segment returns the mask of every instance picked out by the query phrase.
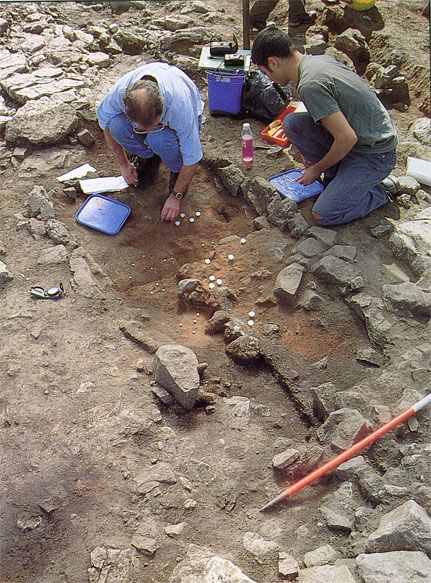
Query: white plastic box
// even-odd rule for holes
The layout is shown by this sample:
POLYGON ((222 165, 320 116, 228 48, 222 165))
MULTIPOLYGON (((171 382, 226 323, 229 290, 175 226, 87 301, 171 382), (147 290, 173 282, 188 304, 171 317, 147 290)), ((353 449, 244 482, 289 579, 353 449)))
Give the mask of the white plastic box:
POLYGON ((407 164, 407 175, 413 177, 420 183, 431 187, 431 162, 426 160, 419 159, 414 157, 408 157, 407 164))

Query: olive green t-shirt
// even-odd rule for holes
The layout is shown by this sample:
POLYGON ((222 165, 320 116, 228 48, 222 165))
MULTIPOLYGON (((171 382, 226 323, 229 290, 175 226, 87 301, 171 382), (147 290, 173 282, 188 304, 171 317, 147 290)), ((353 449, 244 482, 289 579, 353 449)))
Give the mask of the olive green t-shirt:
POLYGON ((317 123, 323 118, 335 113, 341 111, 357 135, 358 140, 352 150, 364 153, 383 153, 395 150, 397 143, 397 135, 388 113, 371 88, 367 86, 361 78, 342 63, 327 55, 319 56, 304 55, 299 65, 299 74, 297 88, 302 100, 313 120, 317 123))

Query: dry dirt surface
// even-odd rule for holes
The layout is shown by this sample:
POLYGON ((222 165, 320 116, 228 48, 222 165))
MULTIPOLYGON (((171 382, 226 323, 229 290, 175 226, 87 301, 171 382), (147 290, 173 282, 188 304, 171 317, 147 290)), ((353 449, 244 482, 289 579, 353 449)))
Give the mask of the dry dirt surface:
MULTIPOLYGON (((218 1, 77 3, 73 2, 0 4, 0 220, 1 359, 0 363, 1 509, 0 583, 270 583, 298 577, 300 582, 430 583, 431 510, 429 416, 425 412, 366 451, 363 456, 265 514, 258 510, 286 486, 430 392, 431 188, 405 178, 403 196, 360 221, 331 229, 313 228, 310 200, 286 212, 266 181, 271 176, 301 163, 292 148, 275 154, 258 148, 252 170, 241 168, 241 119, 211 116, 206 108, 202 134, 205 156, 184 203, 181 226, 161 222, 160 211, 167 192, 168 170, 162 166, 153 184, 108 195, 131 206, 132 214, 118 235, 111 237, 79 225, 74 217, 85 199, 70 186, 66 192, 56 178, 88 161, 102 177, 118 172, 96 123, 95 106, 120 75, 151 58, 175 62, 194 79, 207 99, 206 74, 196 66, 201 47, 214 35, 242 38, 241 2, 218 1), (173 343, 192 349, 199 365, 184 364, 187 379, 199 373, 199 393, 192 410, 185 410, 156 383, 154 352, 173 343), (77 122, 64 134, 61 114, 45 118, 51 134, 58 128, 59 139, 28 139, 26 132, 39 122, 30 116, 11 138, 7 128, 22 107, 36 106, 42 98, 71 110, 77 122), (62 282, 66 295, 56 300, 32 299, 30 286, 48 287, 62 282), (36 96, 31 90, 65 78, 79 83, 36 96), (276 276, 292 264, 286 291, 276 276), (221 281, 211 291, 210 275, 221 281), (94 138, 85 145, 84 129, 94 138), (262 202, 270 191, 272 204, 262 202)), ((405 176, 407 155, 431 159, 429 115, 429 20, 422 13, 425 1, 380 0, 371 12, 353 12, 340 3, 309 1, 307 7, 318 10, 318 23, 311 29, 297 28, 292 33, 300 48, 327 42, 327 49, 364 73, 381 95, 397 124, 400 136, 398 176, 405 176), (350 28, 361 32, 360 47, 338 40, 350 28), (385 71, 388 86, 373 76, 378 67, 385 71), (398 67, 396 77, 387 68, 398 67)), ((278 25, 287 26, 286 1, 281 0, 273 15, 278 25)), ((264 124, 251 118, 257 146, 264 124)))

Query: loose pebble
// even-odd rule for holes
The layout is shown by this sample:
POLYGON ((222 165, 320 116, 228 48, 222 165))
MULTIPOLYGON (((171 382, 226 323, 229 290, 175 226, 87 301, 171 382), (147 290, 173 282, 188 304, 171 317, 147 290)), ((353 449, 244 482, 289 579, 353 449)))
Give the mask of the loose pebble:
POLYGON ((233 254, 229 254, 228 256, 228 260, 231 261, 235 260, 234 259, 234 255, 233 254))
POLYGON ((256 314, 254 311, 250 311, 248 314, 249 317, 251 318, 255 318, 256 314))
POLYGON ((196 318, 195 320, 194 318, 193 323, 196 324, 197 322, 196 318))
POLYGON ((181 225, 181 221, 177 220, 176 222, 175 220, 175 226, 180 226, 181 225))
POLYGON ((217 278, 213 275, 210 275, 209 277, 209 281, 214 282, 216 279, 217 278))
POLYGON ((215 288, 215 284, 212 282, 210 282, 208 287, 210 288, 208 289, 212 289, 215 288))
POLYGON ((220 286, 223 284, 223 280, 220 278, 219 277, 216 281, 217 285, 220 286))
POLYGON ((194 223, 195 221, 194 217, 190 217, 189 220, 190 223, 194 223))
POLYGON ((247 325, 251 327, 254 326, 254 320, 249 319, 247 323, 249 324, 247 325))
POLYGON ((245 244, 247 242, 246 238, 241 238, 240 240, 240 244, 245 244))
POLYGON ((197 311, 196 316, 199 317, 200 315, 199 311, 198 313, 197 311))
POLYGON ((207 257, 204 261, 205 264, 210 264, 211 262, 212 261, 208 258, 207 257))
POLYGON ((187 215, 183 212, 180 212, 179 216, 181 217, 179 218, 185 218, 186 216, 187 215))
POLYGON ((197 216, 195 217, 200 217, 201 216, 201 212, 200 211, 196 211, 195 215, 197 216))

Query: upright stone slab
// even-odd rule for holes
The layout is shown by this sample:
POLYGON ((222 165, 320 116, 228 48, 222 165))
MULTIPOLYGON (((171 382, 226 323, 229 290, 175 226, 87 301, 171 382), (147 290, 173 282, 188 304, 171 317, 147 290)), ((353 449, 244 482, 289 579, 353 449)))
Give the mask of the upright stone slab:
POLYGON ((197 358, 193 351, 188 348, 178 344, 161 346, 157 351, 154 360, 154 370, 155 380, 163 387, 172 394, 179 404, 188 410, 191 410, 198 396, 199 383, 198 364, 197 358))
POLYGON ((274 293, 280 301, 290 304, 294 303, 299 286, 301 282, 304 271, 304 267, 297 263, 293 263, 280 271, 276 279, 274 290, 274 293))

